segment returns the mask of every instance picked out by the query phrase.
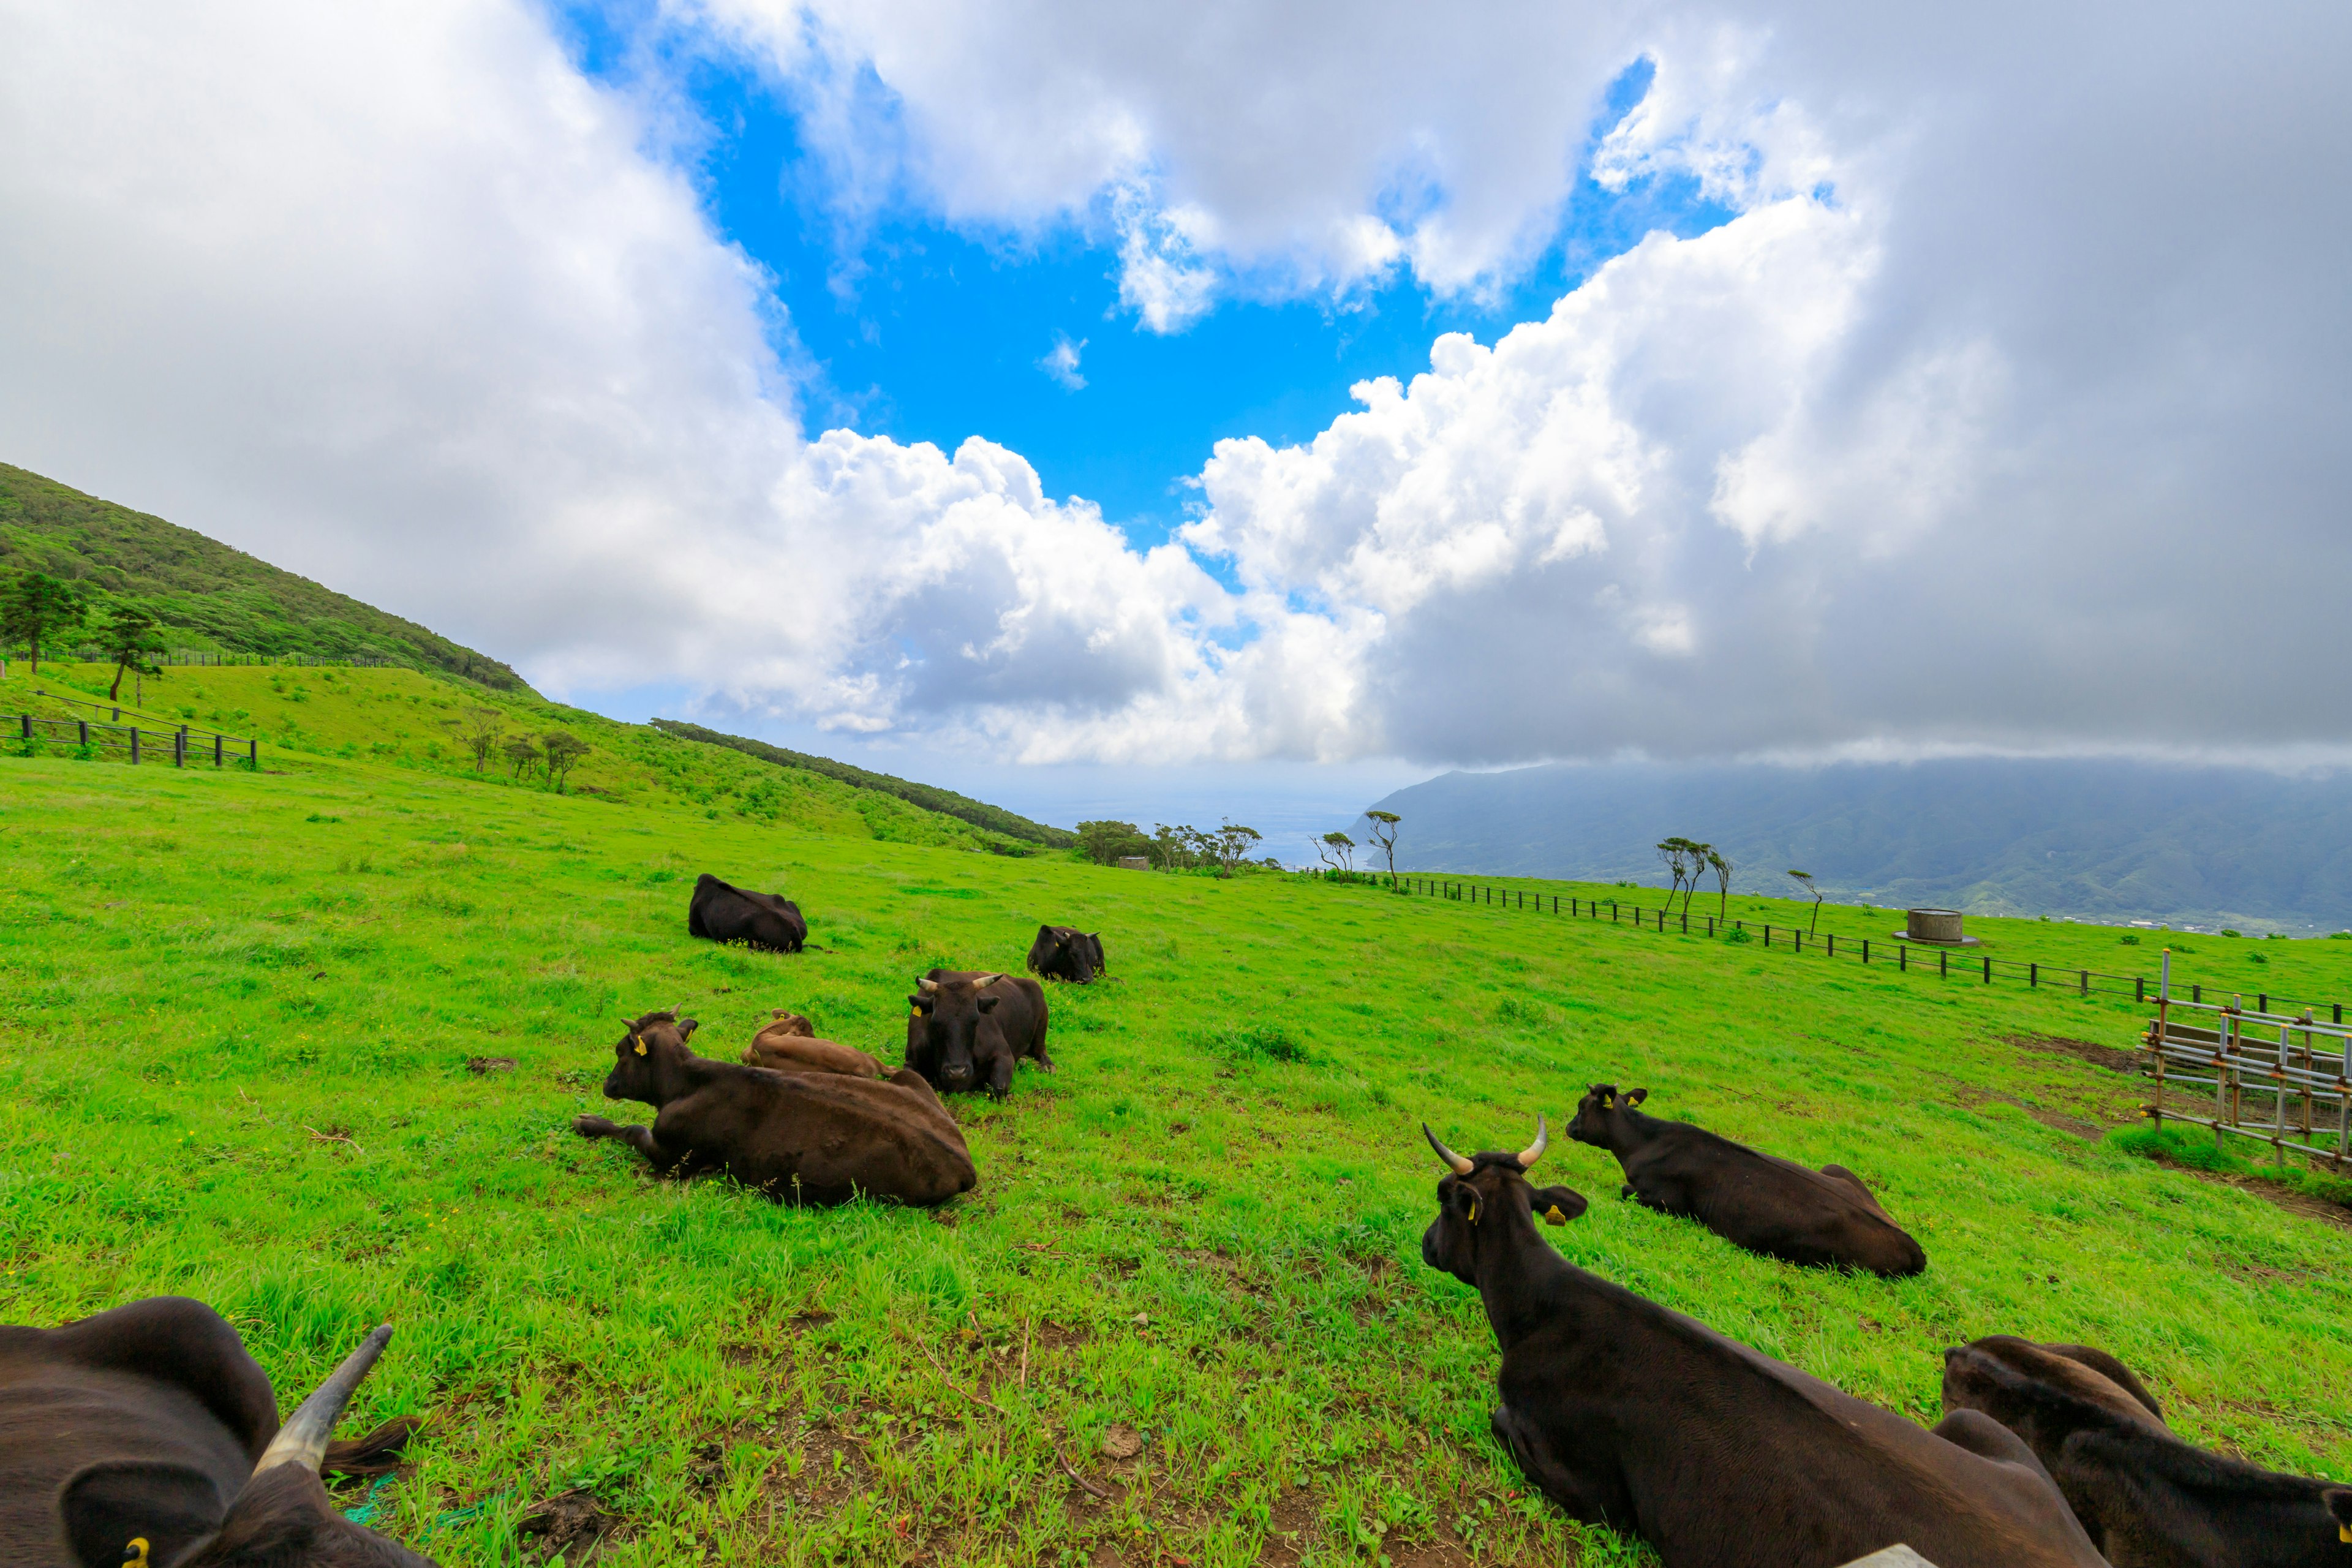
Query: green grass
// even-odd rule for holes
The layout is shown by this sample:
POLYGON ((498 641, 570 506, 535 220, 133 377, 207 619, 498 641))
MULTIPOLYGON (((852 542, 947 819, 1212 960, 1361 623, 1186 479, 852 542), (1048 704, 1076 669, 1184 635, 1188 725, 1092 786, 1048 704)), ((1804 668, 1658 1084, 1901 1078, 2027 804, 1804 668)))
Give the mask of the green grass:
MULTIPOLYGON (((616 748, 607 797, 488 784, 415 753, 436 691, 304 675, 305 700, 239 688, 195 699, 294 720, 310 744, 262 776, 0 755, 0 1321, 46 1323, 159 1291, 197 1294, 231 1315, 289 1400, 380 1319, 401 1328, 357 1418, 431 1412, 415 1471, 380 1490, 378 1523, 449 1563, 523 1562, 513 1526, 527 1503, 582 1485, 625 1521, 604 1563, 1189 1563, 1639 1560, 1531 1498, 1486 1436, 1496 1355, 1474 1295, 1418 1262, 1438 1171, 1416 1129, 1423 1117, 1457 1148, 1518 1147, 1540 1109, 1559 1127, 1590 1079, 1650 1087, 1653 1108, 1811 1162, 1853 1165, 1929 1250, 1927 1274, 1895 1283, 1790 1269, 1615 1199, 1614 1162, 1559 1138, 1548 1169, 1596 1199, 1584 1219, 1545 1235, 1577 1262, 1891 1408, 1932 1421, 1944 1346, 1997 1331, 2102 1344, 2148 1375, 2185 1436, 2305 1474, 2352 1470, 2352 1234, 2081 1135, 2130 1121, 2139 1084, 2032 1042, 2053 1037, 2127 1046, 2143 1016, 2130 1005, 1909 978, 1711 942, 1280 877, 1172 878, 890 839, 814 785, 761 816, 697 801, 751 760, 678 743, 677 769, 616 748), (719 1185, 655 1183, 631 1153, 568 1133, 597 1093, 623 1015, 683 1002, 710 1054, 733 1054, 772 1005, 809 1012, 826 1035, 896 1058, 909 978, 932 963, 1013 967, 1041 920, 1104 931, 1111 979, 1053 994, 1055 1077, 1024 1069, 1007 1103, 958 1102, 982 1184, 945 1211, 789 1211, 719 1185), (687 940, 684 891, 703 868, 799 899, 816 948, 788 959, 687 940), (410 728, 404 756, 334 753, 391 716, 410 728), (1113 1423, 1142 1435, 1132 1459, 1100 1452, 1113 1423), (472 1057, 513 1057, 513 1071, 475 1077, 472 1057)), ((2100 933, 2052 925, 2027 933, 2059 953, 2100 933)))

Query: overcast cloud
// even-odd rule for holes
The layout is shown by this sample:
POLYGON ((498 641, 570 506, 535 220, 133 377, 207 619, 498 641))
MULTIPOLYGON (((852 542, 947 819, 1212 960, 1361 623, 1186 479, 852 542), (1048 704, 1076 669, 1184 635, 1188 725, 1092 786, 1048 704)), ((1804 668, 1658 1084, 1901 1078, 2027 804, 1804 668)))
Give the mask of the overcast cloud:
POLYGON ((1528 759, 1993 748, 2307 749, 2342 743, 2352 716, 2331 600, 2347 563, 2347 31, 2342 6, 1895 9, 1819 6, 1137 5, 705 2, 664 23, 703 47, 757 58, 798 101, 846 234, 889 201, 1005 234, 1087 225, 1119 259, 1128 331, 1176 331, 1232 297, 1348 296, 1403 271, 1434 290, 1476 290, 1517 275, 1555 230, 1585 153, 1603 184, 1690 173, 1738 216, 1694 240, 1655 235, 1497 344, 1441 339, 1426 375, 1360 387, 1360 406, 1302 447, 1230 440, 1201 457, 1198 516, 1178 542, 1138 552, 1087 503, 1048 500, 1021 455, 975 439, 954 453, 803 426, 791 329, 760 269, 715 230, 677 156, 676 100, 583 80, 534 7, 480 0, 346 7, 0 4, 0 456, 185 522, 500 654, 558 691, 677 679, 731 702, 864 735, 947 735, 1004 760, 1528 759), (1589 146, 1607 84, 1644 55, 1657 68, 1647 100, 1589 146))

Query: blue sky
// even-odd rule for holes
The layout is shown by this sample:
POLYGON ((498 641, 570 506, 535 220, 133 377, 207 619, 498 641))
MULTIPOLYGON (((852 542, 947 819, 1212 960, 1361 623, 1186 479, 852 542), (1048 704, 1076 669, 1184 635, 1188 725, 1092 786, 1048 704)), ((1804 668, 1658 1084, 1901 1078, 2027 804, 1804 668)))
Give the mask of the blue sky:
MULTIPOLYGON (((1523 271, 1483 295, 1434 295, 1400 268, 1386 287, 1344 300, 1223 298, 1206 315, 1174 333, 1151 332, 1119 300, 1116 237, 1068 222, 1034 233, 959 230, 898 202, 852 228, 835 216, 823 176, 804 152, 793 107, 750 65, 700 51, 660 61, 666 79, 682 84, 709 136, 696 166, 716 226, 772 273, 803 376, 803 415, 812 431, 838 426, 950 450, 974 434, 1019 452, 1037 468, 1048 495, 1090 500, 1139 547, 1159 543, 1184 519, 1189 485, 1220 438, 1255 435, 1279 446, 1308 440, 1354 405, 1348 388, 1367 378, 1422 373, 1437 335, 1462 331, 1488 344, 1519 322, 1540 319, 1598 266, 1658 228, 1688 238, 1735 216, 1682 175, 1654 177, 1612 193, 1590 179, 1583 148, 1561 148, 1561 163, 1580 165, 1562 224, 1523 271), (1079 387, 1065 384, 1041 364, 1062 342, 1078 346, 1079 387)), ((625 84, 643 65, 644 38, 606 7, 562 12, 564 35, 583 73, 625 84)), ((1648 60, 1635 60, 1611 85, 1592 141, 1639 102, 1653 76, 1648 60)), ((862 87, 889 112, 887 90, 868 75, 862 87)))

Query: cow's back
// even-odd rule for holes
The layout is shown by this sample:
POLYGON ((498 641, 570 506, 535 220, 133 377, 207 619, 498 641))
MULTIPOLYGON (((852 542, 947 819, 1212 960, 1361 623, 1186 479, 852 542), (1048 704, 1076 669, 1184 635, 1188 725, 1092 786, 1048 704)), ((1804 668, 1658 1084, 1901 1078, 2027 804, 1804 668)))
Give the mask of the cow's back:
POLYGON ((890 1196, 915 1205, 936 1204, 974 1186, 977 1173, 960 1133, 929 1092, 919 1098, 898 1081, 709 1062, 701 1087, 659 1111, 655 1129, 665 1143, 690 1148, 722 1163, 735 1179, 781 1198, 829 1205, 860 1194, 890 1196))
POLYGON ((1772 1155, 1687 1123, 1660 1121, 1657 1135, 1624 1161, 1629 1183, 1666 1210, 1691 1216, 1738 1246, 1798 1264, 1846 1266, 1890 1275, 1914 1274, 1925 1266, 1924 1250, 1857 1184, 1772 1155))

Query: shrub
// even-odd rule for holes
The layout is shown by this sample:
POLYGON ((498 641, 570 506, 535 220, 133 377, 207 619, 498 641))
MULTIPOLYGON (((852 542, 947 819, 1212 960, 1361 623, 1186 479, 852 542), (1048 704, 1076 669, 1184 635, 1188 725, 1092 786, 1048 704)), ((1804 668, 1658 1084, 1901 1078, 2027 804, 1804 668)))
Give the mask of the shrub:
POLYGON ((2139 945, 2141 939, 2137 932, 2126 931, 2118 938, 2120 943, 2126 945, 2139 945))
POLYGON ((2242 934, 2238 930, 2224 928, 2219 933, 2225 938, 2238 938, 2242 934))

